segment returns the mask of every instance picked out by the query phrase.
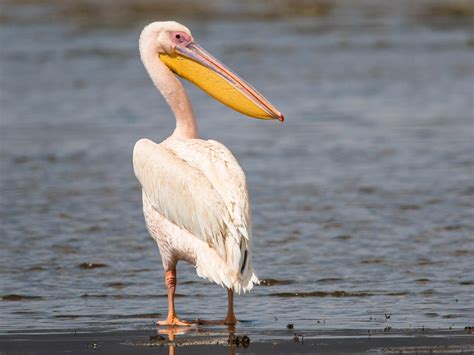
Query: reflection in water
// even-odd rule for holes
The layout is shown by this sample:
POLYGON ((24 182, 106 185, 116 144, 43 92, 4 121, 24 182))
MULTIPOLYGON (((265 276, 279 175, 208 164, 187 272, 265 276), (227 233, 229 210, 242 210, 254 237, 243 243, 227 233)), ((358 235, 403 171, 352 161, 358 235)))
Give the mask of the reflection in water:
POLYGON ((175 339, 176 335, 180 333, 184 333, 188 332, 190 328, 180 328, 170 327, 172 328, 164 329, 158 329, 158 334, 166 334, 168 337, 169 355, 175 355, 176 353, 176 346, 175 339))
POLYGON ((226 332, 216 331, 214 333, 207 328, 203 329, 198 327, 179 327, 157 328, 157 337, 153 340, 169 346, 169 355, 175 355, 178 345, 219 344, 226 344, 220 341, 222 335, 227 335, 227 342, 229 349, 229 355, 235 355, 236 351, 236 348, 241 346, 247 348, 250 343, 250 339, 246 336, 235 336, 236 330, 235 325, 228 325, 226 328, 226 332), (187 340, 183 338, 180 342, 177 335, 189 335, 192 333, 199 333, 201 332, 205 332, 206 336, 204 340, 200 342, 198 336, 187 340), (167 336, 168 339, 164 338, 163 335, 167 336))

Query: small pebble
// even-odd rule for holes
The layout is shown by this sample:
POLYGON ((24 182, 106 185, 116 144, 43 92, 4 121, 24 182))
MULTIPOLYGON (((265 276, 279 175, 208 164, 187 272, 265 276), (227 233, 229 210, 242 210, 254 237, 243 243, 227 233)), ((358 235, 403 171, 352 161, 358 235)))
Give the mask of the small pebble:
POLYGON ((234 334, 230 334, 228 338, 228 344, 231 345, 236 345, 237 347, 242 346, 242 347, 246 348, 248 347, 250 343, 250 339, 247 335, 241 336, 235 336, 234 334))
POLYGON ((302 334, 298 335, 295 333, 294 332, 293 342, 300 342, 300 339, 303 343, 304 341, 304 336, 302 334))

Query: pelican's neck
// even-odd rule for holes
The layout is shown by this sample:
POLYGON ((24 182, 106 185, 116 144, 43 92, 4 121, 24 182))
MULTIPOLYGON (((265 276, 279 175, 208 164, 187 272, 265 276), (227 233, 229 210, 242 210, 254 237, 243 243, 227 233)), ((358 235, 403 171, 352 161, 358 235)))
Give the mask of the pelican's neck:
POLYGON ((146 69, 156 87, 161 93, 170 107, 176 119, 176 128, 171 137, 179 139, 189 139, 198 137, 196 121, 190 100, 184 88, 180 82, 167 66, 159 59, 158 53, 154 50, 154 46, 149 43, 143 43, 140 40, 140 55, 146 69))

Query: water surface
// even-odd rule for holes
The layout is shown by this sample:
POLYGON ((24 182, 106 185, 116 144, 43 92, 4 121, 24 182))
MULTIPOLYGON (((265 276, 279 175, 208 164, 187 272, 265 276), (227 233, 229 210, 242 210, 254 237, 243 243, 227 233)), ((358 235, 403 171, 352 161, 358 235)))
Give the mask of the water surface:
MULTIPOLYGON (((250 329, 285 329, 288 322, 309 330, 406 328, 461 329, 474 319, 473 290, 474 233, 473 124, 474 38, 471 15, 436 15, 436 6, 411 10, 407 3, 357 6, 338 1, 334 7, 291 8, 281 13, 270 6, 250 7, 217 3, 200 18, 194 13, 165 13, 188 24, 199 43, 257 87, 286 115, 285 124, 248 119, 211 100, 191 85, 186 85, 195 108, 202 137, 218 139, 234 152, 247 174, 253 211, 255 267, 263 283, 250 294, 237 298, 236 306, 242 327, 250 329)), ((0 150, 0 198, 1 234, 0 245, 0 332, 53 329, 133 329, 151 327, 155 320, 166 315, 166 292, 158 249, 145 230, 141 209, 140 189, 132 171, 131 154, 134 143, 143 136, 159 142, 173 131, 171 112, 154 89, 139 60, 136 37, 154 10, 112 16, 86 8, 62 7, 53 1, 47 6, 6 2, 0 22, 1 145, 0 150)), ((179 264, 177 308, 183 318, 213 318, 226 313, 226 290, 198 279, 191 265, 179 264)))

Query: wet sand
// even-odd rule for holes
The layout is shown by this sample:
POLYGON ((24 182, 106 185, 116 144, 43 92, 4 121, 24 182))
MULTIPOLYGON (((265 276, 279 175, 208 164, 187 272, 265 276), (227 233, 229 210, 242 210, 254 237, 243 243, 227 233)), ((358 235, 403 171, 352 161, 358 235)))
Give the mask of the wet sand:
POLYGON ((401 353, 405 354, 436 353, 457 353, 470 354, 474 353, 474 335, 463 330, 450 331, 408 330, 364 334, 359 331, 337 331, 321 333, 315 332, 290 332, 249 334, 251 341, 247 346, 228 344, 228 335, 215 330, 207 331, 191 334, 171 334, 166 330, 160 330, 160 334, 144 331, 138 331, 83 333, 20 333, 0 335, 0 354, 33 353, 37 354, 76 353, 110 353, 117 354, 128 353, 191 354, 301 354, 326 353, 401 353))

